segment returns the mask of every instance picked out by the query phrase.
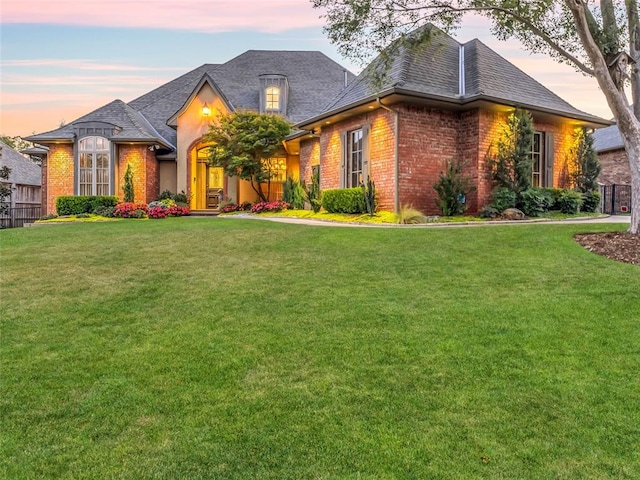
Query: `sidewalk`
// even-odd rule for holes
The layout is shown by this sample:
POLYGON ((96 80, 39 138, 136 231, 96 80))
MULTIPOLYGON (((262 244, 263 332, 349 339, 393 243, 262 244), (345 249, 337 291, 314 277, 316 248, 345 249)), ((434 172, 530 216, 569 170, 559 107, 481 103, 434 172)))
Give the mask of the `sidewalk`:
POLYGON ((476 227, 502 225, 557 224, 593 224, 608 223, 629 224, 631 216, 610 216, 594 218, 592 217, 587 217, 564 220, 551 220, 541 219, 510 221, 494 221, 472 222, 446 223, 432 223, 412 225, 396 224, 369 224, 357 223, 335 222, 311 219, 290 217, 264 216, 240 215, 224 216, 216 217, 222 219, 244 219, 270 221, 279 223, 296 224, 315 226, 344 227, 387 228, 437 228, 476 227))

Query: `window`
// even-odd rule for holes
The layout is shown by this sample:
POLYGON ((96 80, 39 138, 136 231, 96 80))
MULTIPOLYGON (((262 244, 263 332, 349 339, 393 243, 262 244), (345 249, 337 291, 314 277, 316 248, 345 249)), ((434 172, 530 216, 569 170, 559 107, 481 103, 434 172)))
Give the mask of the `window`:
POLYGON ((544 146, 543 132, 534 132, 533 138, 531 156, 533 164, 532 173, 532 187, 545 187, 545 175, 544 146))
POLYGON ((287 178, 287 169, 286 158, 282 157, 271 157, 273 158, 266 159, 265 162, 267 168, 271 175, 271 182, 285 182, 287 178))
POLYGON ((360 186, 363 182, 363 129, 359 129, 349 132, 348 131, 347 144, 347 188, 356 187, 360 186))
POLYGON ((105 137, 89 136, 80 140, 78 148, 79 154, 79 180, 78 189, 79 195, 110 195, 110 143, 105 137))
POLYGON ((276 86, 268 86, 265 91, 265 101, 266 99, 265 108, 266 111, 280 111, 280 88, 276 86))

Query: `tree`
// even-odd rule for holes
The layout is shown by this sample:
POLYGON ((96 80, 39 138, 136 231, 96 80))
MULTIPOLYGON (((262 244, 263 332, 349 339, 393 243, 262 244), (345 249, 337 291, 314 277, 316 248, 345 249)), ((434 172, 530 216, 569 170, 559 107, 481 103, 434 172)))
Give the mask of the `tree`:
POLYGON ((204 137, 204 141, 215 144, 210 148, 210 165, 224 168, 226 176, 235 176, 250 182, 252 188, 262 201, 268 201, 271 187, 271 181, 278 173, 277 166, 271 159, 282 147, 282 142, 291 130, 290 124, 282 117, 270 114, 262 114, 250 111, 238 111, 231 114, 220 116, 217 124, 212 124, 209 131, 204 137), (265 182, 267 186, 266 194, 263 189, 265 182))
POLYGON ((594 141, 593 136, 585 127, 577 130, 574 135, 574 143, 570 151, 571 177, 576 190, 582 193, 586 193, 596 191, 598 187, 597 179, 601 170, 601 165, 593 145, 594 141))
POLYGON ((124 197, 124 202, 130 203, 134 203, 134 190, 133 177, 133 173, 131 169, 131 166, 128 162, 124 177, 124 183, 123 187, 124 197))
POLYGON ((12 184, 8 183, 11 170, 7 165, 0 167, 0 215, 4 215, 8 212, 10 208, 10 204, 6 200, 11 197, 11 185, 12 184))
POLYGON ((325 8, 326 27, 325 31, 333 43, 337 44, 339 51, 349 57, 364 61, 374 52, 382 51, 393 40, 397 38, 394 49, 404 45, 412 47, 430 39, 429 29, 424 29, 418 37, 406 35, 419 26, 430 22, 448 32, 459 25, 464 13, 475 12, 490 19, 493 33, 501 40, 518 39, 530 52, 543 53, 560 62, 570 64, 582 73, 596 78, 612 112, 622 135, 631 170, 632 184, 632 216, 629 232, 640 235, 640 17, 638 11, 638 0, 482 0, 311 0, 315 8, 325 8), (631 84, 633 108, 625 95, 624 86, 631 84))
POLYGON ((451 216, 463 214, 467 207, 466 200, 466 195, 475 189, 470 178, 464 175, 464 162, 460 161, 451 160, 447 161, 445 172, 440 172, 438 181, 433 185, 438 195, 438 199, 436 203, 440 208, 444 216, 451 216))
POLYGON ((515 193, 518 200, 521 193, 531 187, 533 163, 531 155, 534 131, 533 120, 529 112, 518 109, 508 117, 501 136, 498 140, 495 156, 489 157, 489 163, 492 168, 492 172, 496 187, 504 187, 515 193))

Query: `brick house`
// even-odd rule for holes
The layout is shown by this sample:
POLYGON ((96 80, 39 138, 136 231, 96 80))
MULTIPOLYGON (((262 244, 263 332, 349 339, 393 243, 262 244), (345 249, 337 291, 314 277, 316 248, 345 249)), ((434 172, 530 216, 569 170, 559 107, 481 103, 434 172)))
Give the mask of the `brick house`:
POLYGON ((400 49, 393 57, 388 73, 381 86, 373 87, 372 77, 379 68, 380 59, 375 60, 335 99, 320 114, 297 125, 301 129, 314 134, 299 134, 301 177, 308 178, 313 167, 319 165, 322 189, 355 186, 369 175, 375 181, 382 209, 397 211, 403 204, 411 205, 427 214, 438 214, 434 184, 450 159, 466 162, 466 172, 473 180, 476 190, 467 196, 469 211, 476 212, 489 202, 492 184, 486 157, 499 137, 508 114, 518 107, 528 110, 533 115, 535 132, 532 156, 534 161, 533 186, 568 187, 567 157, 575 127, 586 126, 594 128, 608 126, 609 122, 576 109, 477 40, 462 44, 439 31, 430 43, 415 51, 400 49))
MULTIPOLYGON (((55 213, 55 199, 62 195, 117 195, 121 198, 127 164, 132 165, 135 199, 138 203, 156 200, 161 191, 184 192, 189 195, 191 209, 216 209, 223 198, 237 202, 257 200, 257 196, 247 182, 223 175, 221 169, 209 166, 207 162, 207 144, 202 140, 210 124, 219 114, 244 109, 281 114, 293 124, 316 114, 353 79, 354 75, 320 52, 282 51, 262 51, 250 50, 223 64, 205 64, 128 103, 116 100, 55 130, 30 136, 27 140, 48 147, 49 151, 42 164, 43 212, 55 213)), ((280 182, 288 175, 298 176, 299 152, 284 147, 278 158, 280 182)))
POLYGON ((319 169, 322 189, 356 186, 369 175, 375 181, 382 209, 395 210, 408 203, 428 214, 438 213, 433 185, 448 160, 463 159, 478 189, 468 196, 469 211, 477 211, 490 200, 491 180, 486 158, 510 112, 519 106, 531 112, 535 122, 533 184, 543 186, 562 186, 566 180, 565 155, 570 146, 573 131, 578 126, 603 127, 611 122, 579 111, 475 39, 463 45, 439 31, 431 43, 415 51, 401 49, 393 55, 388 73, 380 84, 371 81, 382 60, 377 59, 357 77, 319 52, 249 51, 221 65, 204 65, 126 104, 119 99, 56 130, 31 136, 27 139, 50 148, 48 157, 43 164, 43 210, 53 212, 56 196, 74 194, 122 194, 123 175, 127 164, 133 165, 136 200, 149 202, 163 190, 184 191, 190 196, 192 209, 216 209, 222 197, 237 202, 257 199, 247 182, 223 175, 221 170, 207 165, 207 144, 202 141, 210 123, 219 113, 245 109, 284 115, 294 126, 294 132, 286 140, 276 162, 282 166, 276 181, 282 181, 289 175, 309 181, 313 169, 319 169))
POLYGON ((602 166, 602 170, 598 179, 601 184, 606 185, 618 184, 623 185, 631 185, 631 172, 622 137, 618 128, 615 124, 606 128, 601 129, 595 132, 594 137, 594 147, 598 155, 599 160, 602 166))

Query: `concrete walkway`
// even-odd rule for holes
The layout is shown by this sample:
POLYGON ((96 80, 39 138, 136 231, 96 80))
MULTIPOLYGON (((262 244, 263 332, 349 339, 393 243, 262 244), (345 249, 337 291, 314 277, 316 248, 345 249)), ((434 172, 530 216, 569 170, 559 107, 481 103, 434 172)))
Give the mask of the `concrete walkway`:
POLYGON ((475 227, 509 225, 550 224, 596 224, 605 223, 630 224, 630 216, 585 217, 565 220, 554 220, 540 219, 513 221, 495 221, 473 222, 445 223, 431 223, 414 225, 392 224, 373 224, 357 223, 335 222, 303 218, 268 216, 256 216, 245 214, 237 214, 239 215, 224 216, 216 217, 222 219, 243 219, 269 221, 280 223, 307 225, 313 226, 340 227, 383 228, 444 228, 475 227))

